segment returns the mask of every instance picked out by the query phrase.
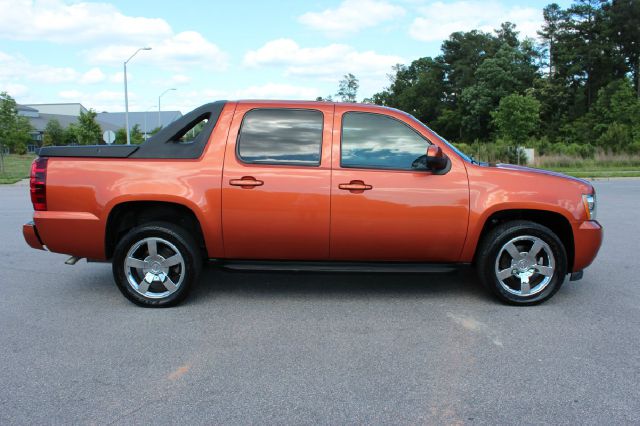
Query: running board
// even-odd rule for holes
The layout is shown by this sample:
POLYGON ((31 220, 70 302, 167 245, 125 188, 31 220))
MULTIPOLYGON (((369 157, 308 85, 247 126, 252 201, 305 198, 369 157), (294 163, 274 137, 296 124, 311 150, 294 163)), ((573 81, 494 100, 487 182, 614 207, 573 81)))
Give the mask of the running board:
POLYGON ((262 261, 240 260, 235 260, 231 261, 215 261, 225 269, 238 270, 286 271, 303 272, 371 272, 394 273, 443 273, 455 271, 469 264, 444 264, 385 262, 310 262, 288 261, 262 261))

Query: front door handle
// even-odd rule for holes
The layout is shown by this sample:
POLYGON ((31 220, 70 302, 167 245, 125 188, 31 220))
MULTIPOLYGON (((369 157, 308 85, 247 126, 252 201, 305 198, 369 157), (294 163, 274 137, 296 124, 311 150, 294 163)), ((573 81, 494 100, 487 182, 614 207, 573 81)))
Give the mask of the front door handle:
POLYGON ((339 184, 339 189, 344 190, 348 190, 354 193, 361 193, 366 190, 370 190, 373 188, 372 185, 365 184, 363 181, 359 180, 352 180, 351 182, 347 184, 348 183, 339 184))
POLYGON ((245 189, 250 189, 257 186, 262 186, 265 182, 258 180, 251 176, 245 176, 240 179, 231 179, 229 182, 230 185, 235 186, 239 186, 245 189))

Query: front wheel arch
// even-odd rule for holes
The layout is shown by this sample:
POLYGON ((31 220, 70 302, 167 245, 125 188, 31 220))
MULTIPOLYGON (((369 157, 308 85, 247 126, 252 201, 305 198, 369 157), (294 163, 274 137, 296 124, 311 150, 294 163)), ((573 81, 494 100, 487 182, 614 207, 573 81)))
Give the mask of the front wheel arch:
POLYGON ((480 253, 482 244, 489 233, 498 226, 509 221, 529 221, 543 226, 549 229, 559 238, 563 245, 567 256, 567 270, 572 272, 575 259, 575 246, 572 226, 568 219, 560 213, 545 210, 525 209, 508 209, 497 211, 491 214, 485 221, 482 230, 479 235, 472 263, 477 265, 477 260, 480 253))

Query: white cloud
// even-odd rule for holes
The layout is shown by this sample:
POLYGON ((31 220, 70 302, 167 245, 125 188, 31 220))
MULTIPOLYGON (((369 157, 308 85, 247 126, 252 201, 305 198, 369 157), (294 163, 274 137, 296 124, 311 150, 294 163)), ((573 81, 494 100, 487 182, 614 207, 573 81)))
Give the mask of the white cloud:
POLYGON ((385 21, 391 20, 404 15, 405 11, 402 7, 391 4, 383 0, 344 0, 336 9, 327 9, 321 12, 309 12, 302 15, 298 18, 299 22, 313 29, 324 32, 329 36, 340 36, 356 32, 362 29, 376 26, 385 21))
MULTIPOLYGON (((111 83, 115 83, 122 84, 124 83, 124 73, 125 72, 122 71, 111 74, 108 78, 108 79, 111 83)), ((134 75, 130 72, 128 70, 127 74, 127 78, 128 82, 134 80, 134 75)))
POLYGON ((190 31, 175 33, 170 25, 164 19, 126 16, 113 5, 106 3, 79 2, 68 4, 61 0, 0 0, 0 39, 9 39, 43 41, 70 44, 83 44, 91 47, 85 53, 92 64, 119 65, 141 46, 153 46, 153 52, 145 52, 146 60, 163 69, 178 70, 193 66, 216 70, 223 70, 227 64, 227 55, 215 44, 209 41, 200 32, 190 31))
POLYGON ((29 88, 23 84, 15 83, 8 83, 0 82, 0 92, 6 92, 15 99, 17 97, 21 97, 27 95, 29 92, 29 88))
POLYGON ((172 76, 170 81, 175 84, 186 84, 190 82, 191 78, 188 76, 181 74, 176 74, 172 76))
POLYGON ((320 95, 320 91, 316 88, 275 83, 267 83, 267 84, 256 86, 251 86, 235 92, 233 98, 242 99, 292 99, 313 100, 320 95))
POLYGON ((171 35, 171 27, 165 20, 156 18, 135 17, 125 16, 113 5, 106 3, 96 3, 80 2, 69 4, 59 0, 0 0, 0 38, 27 40, 44 40, 63 43, 84 43, 98 40, 111 42, 118 40, 137 41, 141 42, 171 35))
POLYGON ((244 59, 244 64, 250 67, 267 66, 283 66, 287 75, 297 76, 318 77, 333 79, 341 77, 345 74, 351 72, 360 78, 375 77, 385 77, 393 65, 404 62, 403 58, 393 55, 382 55, 372 51, 358 51, 352 47, 344 44, 333 44, 322 47, 302 48, 292 39, 278 39, 269 42, 257 50, 246 52, 244 59))
POLYGON ((83 74, 78 81, 82 84, 94 84, 102 82, 106 79, 106 75, 102 72, 100 68, 92 68, 92 69, 83 74))
POLYGON ((497 0, 482 1, 478 0, 462 0, 446 2, 440 1, 432 2, 425 6, 420 8, 420 17, 415 18, 410 27, 409 32, 413 38, 423 41, 439 41, 448 38, 451 33, 458 31, 466 31, 477 29, 487 32, 491 32, 504 22, 509 21, 516 24, 521 36, 535 37, 542 23, 542 14, 541 10, 529 7, 515 6, 508 6, 497 0))
MULTIPOLYGON (((151 51, 141 51, 136 58, 136 61, 144 61, 160 68, 175 70, 182 70, 196 66, 206 69, 221 70, 227 68, 228 55, 216 45, 208 41, 199 33, 191 31, 186 31, 167 38, 157 43, 150 43, 151 51)), ((138 48, 133 45, 111 45, 90 50, 87 54, 87 59, 92 63, 114 65, 119 65, 138 48)))
POLYGON ((0 82, 7 86, 10 82, 15 85, 30 81, 40 84, 49 84, 49 85, 66 83, 95 84, 104 81, 106 78, 105 74, 98 68, 93 68, 83 73, 69 67, 55 67, 48 65, 33 64, 21 55, 13 56, 0 51, 0 82))
MULTIPOLYGON (((91 108, 97 111, 124 111, 124 96, 123 91, 102 90, 97 92, 89 91, 87 92, 75 89, 58 91, 58 96, 62 101, 73 102, 80 102, 87 108, 91 108)), ((129 100, 130 112, 139 108, 134 108, 139 97, 135 92, 129 91, 129 100)))
POLYGON ((20 55, 13 56, 0 51, 0 81, 31 80, 47 84, 55 84, 75 81, 79 73, 72 68, 66 67, 54 67, 46 65, 35 65, 30 63, 27 59, 20 55))

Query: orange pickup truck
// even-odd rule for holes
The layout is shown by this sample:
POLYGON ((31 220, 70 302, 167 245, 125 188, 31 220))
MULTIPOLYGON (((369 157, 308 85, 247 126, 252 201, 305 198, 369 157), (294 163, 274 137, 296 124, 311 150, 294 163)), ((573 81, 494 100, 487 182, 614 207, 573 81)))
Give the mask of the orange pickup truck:
POLYGON ((81 259, 112 262, 114 280, 123 294, 135 304, 152 307, 171 306, 182 300, 197 280, 203 264, 207 259, 227 268, 278 270, 418 272, 442 272, 464 265, 475 265, 481 282, 504 302, 520 305, 540 303, 557 292, 569 273, 572 280, 581 279, 583 271, 594 260, 602 241, 602 228, 596 220, 596 195, 590 183, 551 172, 510 165, 481 163, 464 154, 409 114, 393 109, 366 104, 284 101, 218 101, 195 109, 140 145, 43 147, 32 166, 30 192, 35 212, 33 221, 23 226, 24 238, 31 247, 71 255, 68 264, 81 259))

